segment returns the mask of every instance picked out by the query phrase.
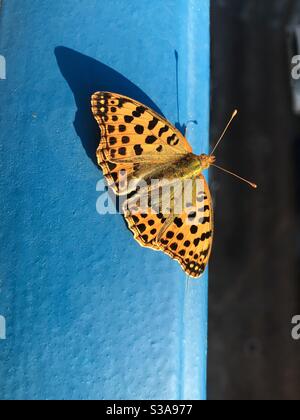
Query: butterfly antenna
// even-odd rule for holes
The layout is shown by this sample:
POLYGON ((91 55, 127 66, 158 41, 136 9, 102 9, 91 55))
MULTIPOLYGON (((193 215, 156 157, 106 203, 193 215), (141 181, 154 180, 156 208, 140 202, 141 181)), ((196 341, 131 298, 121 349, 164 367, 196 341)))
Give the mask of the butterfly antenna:
POLYGON ((212 156, 216 150, 223 139, 231 124, 235 117, 237 116, 238 112, 239 111, 235 110, 232 115, 222 134, 219 139, 217 143, 210 154, 210 156, 212 156))
POLYGON ((246 183, 252 187, 252 188, 256 189, 258 188, 257 184, 253 183, 230 171, 219 166, 215 164, 210 164, 213 166, 223 171, 224 172, 229 174, 246 183))

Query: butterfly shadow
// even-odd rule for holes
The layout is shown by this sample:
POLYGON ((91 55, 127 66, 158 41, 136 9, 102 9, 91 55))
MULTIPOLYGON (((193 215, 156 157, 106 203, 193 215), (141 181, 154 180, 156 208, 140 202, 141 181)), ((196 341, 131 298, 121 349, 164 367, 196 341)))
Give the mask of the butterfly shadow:
POLYGON ((88 157, 97 165, 96 152, 99 142, 99 128, 92 114, 90 102, 92 94, 98 91, 109 91, 122 94, 133 98, 152 108, 157 112, 163 115, 161 111, 145 92, 121 74, 110 67, 94 59, 69 48, 60 46, 55 49, 55 54, 58 66, 74 95, 77 110, 75 115, 74 126, 76 132, 80 139, 88 157))
POLYGON ((189 124, 193 124, 197 125, 198 124, 197 120, 190 120, 183 124, 180 123, 180 116, 181 112, 180 108, 179 91, 179 54, 177 50, 174 50, 176 69, 176 95, 177 115, 177 123, 176 121, 175 126, 186 138, 186 134, 189 124))
MULTIPOLYGON (((120 73, 103 63, 95 59, 67 47, 57 46, 54 51, 57 63, 61 73, 73 93, 77 109, 75 113, 74 126, 76 132, 82 143, 84 150, 91 161, 97 166, 96 150, 98 148, 100 136, 99 128, 92 114, 91 107, 91 98, 92 94, 98 91, 108 91, 118 93, 133 98, 151 108, 163 116, 162 112, 159 108, 144 91, 120 73)), ((177 89, 177 117, 178 121, 175 125, 180 131, 184 133, 187 125, 179 123, 179 115, 180 113, 178 91, 178 66, 179 56, 175 50, 177 89)), ((113 192, 109 191, 110 195, 113 192)))

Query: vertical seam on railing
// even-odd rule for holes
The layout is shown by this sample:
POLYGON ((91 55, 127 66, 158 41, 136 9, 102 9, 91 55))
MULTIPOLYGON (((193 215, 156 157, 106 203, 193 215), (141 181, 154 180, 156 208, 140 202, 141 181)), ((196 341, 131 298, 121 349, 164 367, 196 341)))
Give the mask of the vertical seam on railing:
MULTIPOLYGON (((209 145, 208 137, 209 129, 209 81, 210 59, 209 55, 210 47, 209 24, 210 13, 209 0, 205 1, 199 5, 199 0, 183 0, 182 6, 185 18, 184 25, 182 29, 182 41, 181 45, 182 53, 181 63, 185 70, 180 72, 183 85, 181 89, 181 101, 185 106, 184 121, 198 120, 198 124, 189 126, 187 136, 194 148, 196 153, 207 153, 209 145), (199 62, 206 65, 199 69, 199 62), (204 87, 199 83, 204 80, 204 87), (202 35, 204 39, 199 39, 202 35)), ((180 355, 179 392, 179 399, 199 398, 206 399, 206 389, 200 389, 206 382, 207 336, 207 272, 206 275, 195 283, 190 280, 187 288, 183 281, 181 292, 181 307, 182 315, 180 329, 180 355), (195 327, 195 336, 191 337, 191 327, 195 327), (191 366, 195 367, 195 372, 191 378, 191 366), (197 316, 201 319, 202 325, 197 325, 197 316), (195 339, 197 348, 190 348, 195 339), (202 303, 205 307, 199 308, 202 303), (198 354, 203 351, 206 354, 198 354)))

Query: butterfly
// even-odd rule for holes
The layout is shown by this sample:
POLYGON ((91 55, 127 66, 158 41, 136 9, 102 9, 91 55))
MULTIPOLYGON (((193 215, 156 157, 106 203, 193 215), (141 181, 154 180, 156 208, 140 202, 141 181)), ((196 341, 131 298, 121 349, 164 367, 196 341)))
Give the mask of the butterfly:
POLYGON ((137 101, 122 95, 109 92, 97 92, 92 97, 91 102, 93 114, 101 129, 101 138, 97 153, 97 160, 108 183, 117 195, 126 197, 123 206, 124 216, 135 239, 141 246, 164 252, 179 263, 188 276, 198 278, 204 273, 211 254, 214 230, 214 218, 212 200, 208 185, 202 173, 216 162, 213 155, 196 155, 184 135, 159 114, 137 101))

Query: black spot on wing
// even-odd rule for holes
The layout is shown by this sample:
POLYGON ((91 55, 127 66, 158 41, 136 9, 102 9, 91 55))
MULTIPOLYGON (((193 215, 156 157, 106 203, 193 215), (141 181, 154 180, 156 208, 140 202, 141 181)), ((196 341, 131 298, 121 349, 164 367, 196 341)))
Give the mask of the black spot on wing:
POLYGON ((148 128, 149 130, 153 130, 155 128, 159 121, 158 118, 154 117, 152 121, 149 122, 148 128))
POLYGON ((133 215, 132 218, 135 224, 137 224, 139 222, 139 218, 137 216, 133 215))
POLYGON ((127 103, 129 102, 127 99, 123 98, 119 98, 119 100, 118 107, 121 108, 127 103))
POLYGON ((108 161, 107 164, 110 171, 114 171, 112 170, 116 169, 117 165, 113 163, 108 161))
POLYGON ((209 255, 210 249, 209 247, 208 249, 201 252, 200 255, 201 256, 205 258, 209 255))
POLYGON ((166 125, 160 129, 159 132, 159 137, 160 137, 169 130, 169 127, 166 125))
POLYGON ((146 230, 146 225, 144 224, 139 224, 137 227, 140 233, 143 234, 146 230))
POLYGON ((124 121, 127 123, 131 123, 134 119, 134 117, 132 116, 127 115, 124 117, 124 121))
POLYGON ((196 234, 198 231, 198 227, 196 225, 192 225, 194 226, 191 226, 190 231, 192 234, 196 234))
POLYGON ((134 146, 135 154, 138 156, 142 155, 143 151, 143 147, 142 149, 141 145, 136 145, 134 146))
POLYGON ((174 133, 173 135, 168 137, 167 140, 168 144, 171 145, 172 143, 176 138, 176 134, 174 133))
POLYGON ((211 210, 209 209, 211 208, 207 205, 203 207, 198 210, 200 213, 207 211, 211 210))
POLYGON ((178 248, 178 244, 174 243, 173 244, 172 243, 170 247, 172 251, 176 251, 178 248))
POLYGON ((111 176, 115 183, 116 181, 117 183, 118 178, 118 174, 115 172, 113 172, 112 171, 111 176))
POLYGON ((136 133, 141 135, 142 134, 144 133, 144 127, 141 125, 136 125, 135 128, 134 127, 136 133))
POLYGON ((197 246, 198 246, 200 242, 200 238, 196 238, 194 241, 194 245, 197 246))
POLYGON ((137 107, 135 111, 132 112, 132 116, 136 118, 138 118, 142 116, 142 114, 144 114, 146 110, 147 109, 143 106, 138 106, 140 107, 137 107))
POLYGON ((119 149, 119 153, 121 156, 125 156, 126 154, 126 149, 127 148, 123 147, 119 149))
POLYGON ((115 145, 117 142, 117 138, 115 137, 110 137, 109 142, 111 146, 115 145))
POLYGON ((194 211, 190 213, 189 213, 188 217, 189 221, 194 221, 197 215, 198 214, 194 211))
POLYGON ((148 136, 145 141, 147 144, 152 144, 157 141, 157 137, 153 135, 149 136, 148 136))
POLYGON ((204 224, 209 223, 210 221, 210 217, 202 217, 199 219, 199 223, 204 224))
POLYGON ((127 136, 123 136, 122 139, 122 143, 124 144, 128 144, 130 142, 130 138, 127 136))
POLYGON ((175 225, 179 228, 183 226, 183 222, 182 219, 177 217, 177 218, 174 219, 174 221, 175 225))

